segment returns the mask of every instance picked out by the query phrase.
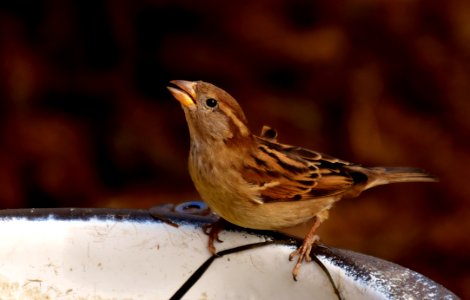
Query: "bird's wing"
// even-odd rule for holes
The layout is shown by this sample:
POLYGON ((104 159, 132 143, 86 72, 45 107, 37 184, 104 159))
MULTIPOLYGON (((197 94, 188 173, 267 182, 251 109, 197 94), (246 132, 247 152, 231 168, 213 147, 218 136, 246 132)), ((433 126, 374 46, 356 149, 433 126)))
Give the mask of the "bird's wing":
POLYGON ((361 180, 367 181, 367 177, 361 179, 362 174, 354 174, 346 168, 351 165, 350 163, 303 148, 275 143, 268 139, 261 137, 256 137, 257 147, 250 158, 246 160, 242 173, 244 179, 258 188, 260 195, 260 200, 266 203, 271 202, 309 200, 321 197, 339 195, 347 193, 361 180))

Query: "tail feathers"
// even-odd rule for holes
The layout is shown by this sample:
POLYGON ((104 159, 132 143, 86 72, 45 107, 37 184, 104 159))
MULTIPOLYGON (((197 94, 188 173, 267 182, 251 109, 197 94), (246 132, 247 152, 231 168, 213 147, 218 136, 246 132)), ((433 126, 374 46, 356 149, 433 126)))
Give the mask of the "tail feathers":
POLYGON ((375 186, 393 183, 406 182, 435 182, 439 180, 427 172, 423 170, 418 168, 400 167, 375 167, 373 168, 363 168, 362 172, 368 176, 368 180, 364 189, 368 189, 375 186))

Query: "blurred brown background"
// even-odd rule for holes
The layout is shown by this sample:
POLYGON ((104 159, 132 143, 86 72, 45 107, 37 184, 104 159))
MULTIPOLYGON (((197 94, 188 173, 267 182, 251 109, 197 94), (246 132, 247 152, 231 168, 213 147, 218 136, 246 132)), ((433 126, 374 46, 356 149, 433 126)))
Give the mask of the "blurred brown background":
POLYGON ((170 79, 205 80, 220 86, 236 97, 244 108, 253 130, 257 133, 265 123, 278 129, 281 142, 304 146, 365 165, 412 166, 424 168, 440 178, 439 184, 398 184, 376 188, 353 200, 338 203, 320 232, 324 243, 384 258, 413 269, 441 283, 464 298, 470 298, 470 117, 470 3, 466 0, 436 1, 391 0, 373 1, 342 1, 340 6, 327 1, 296 0, 236 1, 221 5, 219 1, 119 1, 18 0, 0 2, 0 202, 2 208, 35 207, 114 207, 147 208, 160 203, 198 199, 186 170, 188 139, 186 123, 179 105, 164 88, 170 79))

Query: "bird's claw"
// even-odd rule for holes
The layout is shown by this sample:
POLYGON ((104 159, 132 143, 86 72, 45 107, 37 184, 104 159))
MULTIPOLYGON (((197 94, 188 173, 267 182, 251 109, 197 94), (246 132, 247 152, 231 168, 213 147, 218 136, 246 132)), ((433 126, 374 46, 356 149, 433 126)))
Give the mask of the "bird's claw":
POLYGON ((216 241, 220 243, 224 243, 223 242, 219 237, 219 233, 222 229, 224 224, 224 221, 220 221, 223 219, 220 219, 215 222, 210 224, 203 225, 202 229, 205 234, 209 236, 208 243, 208 249, 211 254, 214 255, 216 254, 216 249, 214 245, 214 241, 216 241))
POLYGON ((297 281, 297 277, 300 267, 304 260, 308 262, 309 262, 313 261, 310 255, 312 249, 315 243, 319 240, 319 236, 315 235, 311 240, 305 240, 301 246, 296 250, 289 255, 289 260, 291 261, 297 256, 299 257, 298 258, 292 272, 293 278, 296 282, 297 281))

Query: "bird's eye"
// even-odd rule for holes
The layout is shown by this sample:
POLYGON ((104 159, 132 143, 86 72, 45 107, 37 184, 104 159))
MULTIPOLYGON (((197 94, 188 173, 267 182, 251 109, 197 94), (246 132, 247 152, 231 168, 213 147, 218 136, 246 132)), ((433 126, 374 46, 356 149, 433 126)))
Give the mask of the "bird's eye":
POLYGON ((218 101, 217 100, 212 98, 208 98, 206 101, 206 105, 211 108, 214 108, 218 105, 218 101))

